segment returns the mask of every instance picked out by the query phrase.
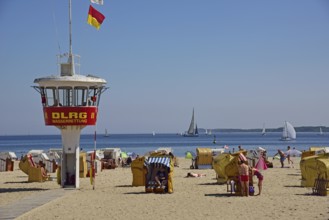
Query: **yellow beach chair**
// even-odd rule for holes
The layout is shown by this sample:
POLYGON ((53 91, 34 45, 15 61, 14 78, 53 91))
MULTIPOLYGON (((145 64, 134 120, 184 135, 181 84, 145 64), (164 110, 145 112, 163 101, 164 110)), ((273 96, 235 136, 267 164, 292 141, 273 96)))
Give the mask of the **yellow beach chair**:
POLYGON ((163 153, 164 152, 156 152, 158 153, 153 153, 149 156, 147 160, 144 161, 144 164, 147 169, 146 179, 145 186, 145 192, 164 193, 168 192, 169 193, 173 193, 173 177, 174 165, 173 158, 171 155, 163 153), (160 187, 156 184, 155 177, 157 173, 160 169, 160 167, 165 167, 165 174, 167 182, 164 188, 160 187))
POLYGON ((300 163, 301 175, 302 175, 301 186, 306 187, 314 187, 314 182, 315 184, 316 179, 322 179, 329 180, 329 155, 327 154, 323 154, 321 155, 317 155, 305 157, 306 158, 301 159, 300 163))
POLYGON ((212 151, 210 148, 196 148, 197 155, 195 161, 195 168, 198 169, 212 169, 213 158, 212 151))
POLYGON ((40 167, 36 167, 32 159, 33 158, 28 155, 25 155, 19 163, 19 167, 24 173, 28 175, 28 182, 43 182, 47 180, 48 180, 49 177, 47 176, 43 176, 42 173, 42 168, 40 167))
POLYGON ((139 157, 141 158, 136 158, 136 159, 132 161, 131 165, 132 177, 133 178, 132 182, 132 186, 145 186, 145 181, 147 170, 147 169, 144 165, 145 157, 139 157))

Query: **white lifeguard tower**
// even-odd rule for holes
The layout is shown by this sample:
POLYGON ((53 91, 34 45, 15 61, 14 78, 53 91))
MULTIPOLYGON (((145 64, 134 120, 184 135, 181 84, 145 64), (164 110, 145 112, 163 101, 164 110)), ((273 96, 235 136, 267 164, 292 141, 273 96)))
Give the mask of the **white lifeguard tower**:
POLYGON ((61 172, 61 185, 64 189, 68 187, 75 188, 79 188, 79 166, 80 144, 80 134, 82 129, 89 125, 95 125, 97 120, 98 106, 99 106, 101 94, 107 89, 105 86, 107 80, 91 75, 83 76, 76 73, 76 66, 79 67, 79 61, 75 63, 75 59, 80 57, 72 54, 71 31, 71 0, 69 3, 70 49, 70 53, 58 56, 59 75, 54 75, 35 79, 34 82, 40 85, 36 86, 32 86, 41 94, 41 100, 44 115, 45 125, 50 126, 55 126, 61 130, 62 143, 61 172))

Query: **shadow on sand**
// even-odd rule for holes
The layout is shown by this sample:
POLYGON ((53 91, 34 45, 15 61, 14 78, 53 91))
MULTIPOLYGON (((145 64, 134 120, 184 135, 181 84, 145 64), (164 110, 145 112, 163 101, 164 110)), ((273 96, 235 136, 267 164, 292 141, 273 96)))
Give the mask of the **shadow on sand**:
POLYGON ((216 194, 205 194, 205 196, 220 197, 236 197, 236 195, 228 193, 218 193, 216 194))
MULTIPOLYGON (((216 182, 212 182, 210 183, 201 183, 198 185, 207 185, 205 186, 210 185, 215 185, 222 186, 216 182)), ((223 185, 223 184, 222 183, 222 185, 223 185)))
POLYGON ((27 192, 32 191, 30 192, 35 191, 45 191, 49 189, 35 188, 0 188, 0 194, 3 193, 18 192, 27 192))
POLYGON ((134 186, 130 185, 116 185, 118 186, 114 186, 116 187, 125 188, 129 188, 134 186))
POLYGON ((283 187, 292 188, 305 188, 299 185, 287 185, 283 187))

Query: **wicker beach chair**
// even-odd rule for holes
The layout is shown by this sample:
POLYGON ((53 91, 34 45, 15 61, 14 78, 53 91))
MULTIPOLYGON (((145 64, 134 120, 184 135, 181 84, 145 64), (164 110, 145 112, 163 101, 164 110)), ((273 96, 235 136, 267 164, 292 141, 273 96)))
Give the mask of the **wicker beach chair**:
POLYGON ((195 161, 195 169, 212 169, 213 158, 213 154, 211 149, 209 148, 196 148, 197 155, 195 161))
POLYGON ((148 159, 144 163, 147 168, 146 180, 145 185, 145 192, 164 193, 168 192, 169 193, 173 193, 173 177, 174 165, 173 160, 171 156, 164 153, 158 152, 159 153, 154 153, 150 155, 148 159), (158 170, 159 170, 161 166, 166 168, 165 169, 166 183, 165 188, 164 188, 157 186, 155 179, 156 174, 158 170))
POLYGON ((313 192, 313 194, 323 196, 328 196, 329 194, 329 188, 328 190, 327 185, 329 185, 329 180, 323 179, 315 179, 314 187, 312 188, 313 192))
POLYGON ((47 180, 48 180, 49 177, 47 176, 43 176, 42 173, 42 168, 40 167, 36 167, 31 157, 28 156, 30 155, 25 155, 19 163, 19 167, 24 173, 28 175, 28 182, 43 182, 47 180))
POLYGON ((49 179, 49 177, 48 176, 44 176, 42 175, 42 171, 40 167, 36 168, 38 167, 30 167, 29 170, 28 178, 28 182, 43 182, 49 179))
POLYGON ((19 165, 20 170, 24 172, 24 173, 28 175, 29 168, 31 167, 31 163, 32 162, 28 161, 32 159, 27 156, 29 155, 26 155, 20 160, 19 165))
POLYGON ((144 165, 145 157, 141 157, 136 159, 131 163, 132 179, 132 186, 145 186, 145 181, 147 170, 145 166, 144 165))

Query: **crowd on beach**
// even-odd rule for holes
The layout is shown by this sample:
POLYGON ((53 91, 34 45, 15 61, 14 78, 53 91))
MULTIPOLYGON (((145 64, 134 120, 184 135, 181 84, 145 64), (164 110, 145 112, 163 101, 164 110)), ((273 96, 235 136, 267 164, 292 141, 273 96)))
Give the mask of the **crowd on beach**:
MULTIPOLYGON (((60 218, 66 217, 69 213, 65 207, 72 209, 71 219, 77 218, 84 219, 86 207, 82 201, 86 198, 91 199, 95 205, 94 209, 101 213, 96 216, 102 219, 110 218, 108 210, 109 204, 112 210, 120 210, 124 204, 128 204, 130 217, 136 212, 140 217, 146 217, 142 214, 149 210, 158 210, 156 205, 161 204, 161 209, 169 209, 173 207, 178 210, 188 210, 180 215, 173 214, 169 217, 184 219, 192 209, 195 219, 209 215, 209 219, 215 219, 219 212, 223 218, 238 218, 244 214, 246 209, 255 216, 260 217, 254 219, 270 218, 269 216, 282 219, 297 219, 301 216, 305 219, 312 219, 310 213, 303 210, 311 209, 313 213, 318 212, 322 214, 322 219, 328 212, 323 202, 325 198, 317 196, 306 196, 313 190, 302 187, 294 187, 300 184, 300 179, 298 166, 299 158, 290 157, 296 167, 292 169, 282 169, 278 155, 272 160, 273 153, 268 157, 265 151, 261 154, 263 158, 273 163, 275 169, 261 170, 262 163, 253 163, 247 157, 247 162, 239 157, 240 152, 236 150, 235 154, 225 154, 221 155, 231 158, 230 168, 234 169, 235 192, 231 194, 228 190, 227 180, 221 184, 214 178, 217 173, 216 169, 189 169, 190 159, 179 157, 180 166, 174 169, 171 182, 174 189, 173 195, 163 196, 144 195, 145 187, 129 187, 134 176, 129 168, 119 166, 117 170, 107 170, 97 173, 95 191, 91 188, 89 178, 80 178, 80 190, 76 190, 73 194, 54 201, 27 214, 25 220, 32 216, 36 219, 42 219, 37 212, 42 211, 42 217, 49 219, 54 214, 60 218), (242 206, 247 208, 237 210, 233 208, 242 206), (286 213, 298 209, 291 215, 286 213), (190 204, 191 200, 199 202, 190 204), (256 209, 262 210, 255 214, 256 209), (276 212, 281 209, 285 212, 276 212), (254 188, 249 186, 252 182, 254 188), (114 203, 110 201, 119 201, 114 203), (242 184, 240 185, 239 178, 242 184)), ((48 181, 41 183, 35 183, 21 184, 27 182, 21 171, 17 167, 12 174, 2 174, 0 186, 9 192, 3 192, 2 205, 13 204, 20 199, 32 195, 37 198, 41 190, 21 190, 21 188, 42 189, 59 189, 59 185, 55 183, 56 173, 50 173, 52 181, 48 181)), ((153 190, 159 190, 167 184, 167 173, 159 166, 159 172, 152 172, 157 173, 158 187, 153 190)), ((287 146, 283 146, 280 150, 285 154, 284 167, 288 168, 289 156, 287 146)), ((147 212, 147 216, 163 219, 168 218, 167 214, 160 217, 158 211, 147 212)), ((240 146, 242 152, 248 157, 245 153, 244 146, 240 146)), ((131 166, 135 166, 136 158, 131 166)), ((121 216, 118 211, 115 216, 121 216)), ((240 149, 236 145, 234 149, 240 149)), ((139 160, 143 159, 142 155, 139 160)))
MULTIPOLYGON (((241 189, 241 196, 245 196, 254 195, 253 178, 253 176, 256 176, 258 180, 258 194, 255 195, 260 195, 262 191, 264 177, 261 172, 261 170, 266 170, 267 166, 265 162, 267 160, 266 151, 266 150, 260 152, 260 154, 258 162, 255 167, 254 167, 250 165, 248 167, 247 159, 242 155, 244 154, 240 154, 238 163, 239 177, 239 181, 241 189)), ((284 168, 284 161, 287 159, 289 166, 290 167, 294 168, 294 163, 292 159, 292 156, 297 156, 295 155, 301 153, 294 148, 293 147, 293 151, 295 154, 292 153, 291 148, 290 146, 287 146, 287 151, 285 152, 279 149, 278 149, 276 154, 273 156, 273 160, 275 159, 277 155, 279 156, 280 164, 281 164, 281 168, 284 168)), ((239 151, 242 151, 241 146, 238 146, 239 151)))
MULTIPOLYGON (((268 167, 273 167, 273 163, 269 162, 266 150, 260 147, 260 151, 255 154, 258 154, 258 161, 253 167, 252 164, 248 164, 248 159, 242 152, 245 150, 240 146, 237 147, 238 151, 236 153, 233 147, 232 150, 234 154, 240 152, 238 159, 238 170, 239 174, 238 179, 236 182, 232 180, 228 181, 228 185, 229 184, 234 188, 237 183, 239 192, 236 192, 242 196, 257 195, 261 195, 263 186, 264 175, 262 174, 262 170, 267 170, 268 167), (254 183, 253 179, 254 175, 257 179, 258 192, 259 193, 255 194, 254 183)), ((292 157, 296 156, 300 156, 301 152, 295 149, 295 146, 292 150, 290 146, 287 146, 287 150, 285 151, 278 149, 276 154, 273 156, 273 160, 276 159, 280 159, 281 168, 285 167, 284 163, 286 159, 290 168, 294 168, 294 162, 292 157)), ((186 177, 203 177, 207 174, 188 172, 186 177)))
MULTIPOLYGON (((233 153, 241 152, 238 158, 238 170, 239 174, 238 179, 235 184, 239 185, 241 193, 242 196, 246 196, 253 195, 255 191, 253 186, 254 184, 253 177, 255 176, 257 179, 258 193, 254 195, 258 195, 261 195, 263 186, 264 175, 262 174, 262 170, 266 170, 269 164, 267 155, 266 154, 266 150, 262 148, 258 153, 258 162, 255 164, 248 164, 248 160, 246 156, 241 153, 245 151, 241 146, 237 146, 238 151, 234 152, 234 147, 233 149, 233 153)), ((286 152, 284 152, 278 148, 278 152, 273 156, 273 161, 278 154, 282 169, 284 166, 284 161, 287 159, 290 166, 294 167, 294 163, 291 157, 290 151, 291 149, 289 145, 286 152)), ((157 173, 155 177, 155 181, 157 185, 161 186, 167 183, 166 176, 161 168, 157 173)), ((123 158, 120 156, 118 160, 118 165, 123 167, 130 166, 133 160, 131 157, 123 158)), ((42 176, 47 178, 49 175, 46 170, 44 163, 40 162, 34 166, 41 168, 42 176)), ((204 177, 207 175, 202 173, 188 172, 186 177, 204 177)), ((171 157, 174 158, 174 155, 170 152, 171 157)), ((137 159, 141 156, 137 155, 135 159, 137 159)), ((175 163, 175 166, 178 166, 178 163, 175 163)), ((295 147, 293 150, 296 151, 295 147)))

